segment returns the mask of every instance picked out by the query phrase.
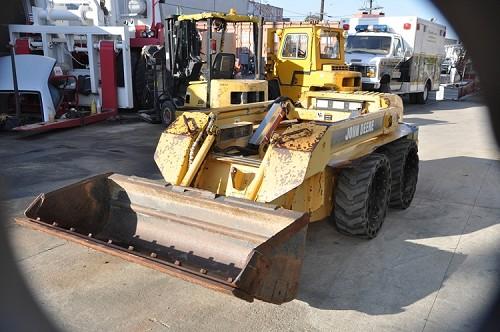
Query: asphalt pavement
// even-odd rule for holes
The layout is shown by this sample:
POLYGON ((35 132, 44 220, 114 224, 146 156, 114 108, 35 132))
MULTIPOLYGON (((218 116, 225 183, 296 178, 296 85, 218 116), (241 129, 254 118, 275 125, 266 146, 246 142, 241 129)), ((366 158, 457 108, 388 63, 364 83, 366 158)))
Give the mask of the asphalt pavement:
POLYGON ((8 232, 16 260, 35 299, 57 326, 69 331, 317 331, 474 331, 498 284, 500 236, 500 151, 493 140, 487 111, 480 98, 470 98, 464 101, 431 102, 426 105, 405 105, 405 121, 419 125, 420 174, 416 196, 410 208, 403 211, 391 210, 378 237, 370 241, 354 239, 340 234, 326 222, 315 223, 309 227, 305 260, 297 299, 280 306, 257 301, 251 303, 186 282, 136 264, 15 224, 13 220, 37 194, 57 188, 91 175, 110 171, 156 179, 162 178, 153 161, 154 150, 162 127, 127 119, 25 138, 12 134, 0 134, 0 159, 2 163, 2 182, 7 191, 3 209, 9 217, 4 229, 8 232))

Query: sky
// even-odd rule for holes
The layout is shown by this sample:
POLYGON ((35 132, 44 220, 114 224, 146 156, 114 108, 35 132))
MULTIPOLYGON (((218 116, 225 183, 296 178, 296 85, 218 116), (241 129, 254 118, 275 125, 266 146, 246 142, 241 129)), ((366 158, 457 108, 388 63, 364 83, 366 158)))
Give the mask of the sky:
MULTIPOLYGON (((439 11, 429 0, 379 0, 374 3, 385 8, 383 10, 387 16, 409 16, 414 15, 426 19, 435 18, 438 23, 443 24, 447 26, 447 38, 458 38, 450 25, 439 11)), ((289 17, 293 20, 298 20, 302 19, 310 13, 319 13, 320 9, 320 0, 299 1, 281 0, 263 0, 260 2, 284 8, 284 17, 289 17)), ((360 0, 325 0, 325 14, 330 16, 326 19, 333 20, 338 20, 341 18, 347 17, 357 12, 363 5, 364 1, 360 0)))

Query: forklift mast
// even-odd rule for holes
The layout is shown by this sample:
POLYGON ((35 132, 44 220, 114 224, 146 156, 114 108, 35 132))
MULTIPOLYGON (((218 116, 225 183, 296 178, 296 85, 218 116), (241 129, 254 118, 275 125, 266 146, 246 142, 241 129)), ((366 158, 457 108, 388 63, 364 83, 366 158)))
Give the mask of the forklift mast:
MULTIPOLYGON (((197 26, 198 20, 180 20, 178 15, 174 15, 166 20, 165 35, 165 49, 167 62, 165 80, 166 92, 177 107, 181 107, 184 104, 187 88, 190 82, 199 80, 203 63, 201 56, 202 41, 197 26)), ((214 78, 213 65, 214 56, 217 52, 211 45, 213 29, 222 29, 218 32, 225 32, 227 22, 223 18, 215 17, 205 18, 207 31, 207 37, 205 41, 207 50, 206 59, 207 66, 205 78, 208 84, 206 100, 210 102, 210 82, 214 78)), ((262 19, 257 23, 252 21, 254 44, 254 54, 258 55, 262 54, 263 40, 263 24, 262 19)), ((256 56, 255 71, 255 79, 262 79, 262 60, 260 56, 256 56)))
POLYGON ((165 81, 166 93, 176 106, 182 106, 184 102, 186 91, 190 81, 199 80, 202 66, 201 51, 201 40, 196 26, 196 22, 185 20, 179 21, 177 15, 166 19, 165 40, 166 64, 166 72, 164 76, 165 81))

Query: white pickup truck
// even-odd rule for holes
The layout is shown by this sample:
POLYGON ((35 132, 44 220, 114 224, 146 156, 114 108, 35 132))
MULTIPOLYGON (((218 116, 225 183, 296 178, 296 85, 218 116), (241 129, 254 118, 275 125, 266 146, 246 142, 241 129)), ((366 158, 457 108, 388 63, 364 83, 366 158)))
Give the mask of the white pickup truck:
POLYGON ((445 55, 444 49, 446 30, 445 26, 413 16, 397 17, 377 16, 379 17, 355 17, 342 20, 342 24, 349 34, 345 47, 346 61, 352 70, 361 72, 362 76, 363 90, 371 90, 401 94, 409 94, 411 103, 425 103, 428 98, 429 91, 439 89, 441 65, 445 55))

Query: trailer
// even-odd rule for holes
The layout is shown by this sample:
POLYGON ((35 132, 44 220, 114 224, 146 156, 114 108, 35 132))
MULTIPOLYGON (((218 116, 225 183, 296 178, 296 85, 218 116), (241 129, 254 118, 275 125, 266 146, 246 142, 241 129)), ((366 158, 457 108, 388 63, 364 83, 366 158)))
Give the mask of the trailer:
POLYGON ((390 17, 380 16, 372 17, 355 17, 342 20, 342 25, 349 34, 346 45, 346 61, 352 70, 361 71, 362 77, 363 89, 400 94, 409 94, 411 102, 423 103, 427 101, 429 90, 439 90, 441 65, 445 57, 445 46, 446 26, 414 16, 390 17))

